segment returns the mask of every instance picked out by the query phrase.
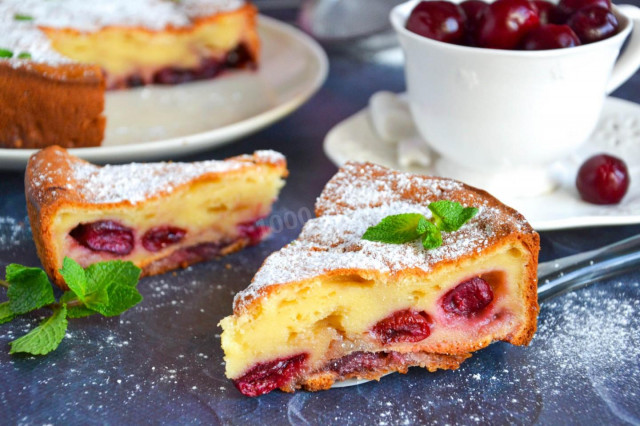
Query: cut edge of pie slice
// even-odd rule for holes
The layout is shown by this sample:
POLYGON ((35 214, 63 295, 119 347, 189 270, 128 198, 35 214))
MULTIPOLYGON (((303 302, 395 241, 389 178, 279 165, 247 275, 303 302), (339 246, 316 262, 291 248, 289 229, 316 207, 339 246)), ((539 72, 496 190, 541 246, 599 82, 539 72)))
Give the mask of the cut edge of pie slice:
POLYGON ((248 288, 235 296, 233 314, 221 320, 221 343, 225 354, 226 374, 244 395, 257 396, 278 388, 287 391, 328 389, 334 382, 354 378, 377 379, 390 372, 405 372, 413 365, 431 370, 457 368, 472 352, 485 347, 494 341, 505 341, 517 345, 527 345, 535 332, 538 310, 536 289, 539 236, 519 213, 501 203, 486 192, 449 179, 396 172, 368 163, 348 163, 329 181, 316 204, 316 218, 306 223, 298 239, 267 258, 248 288), (420 243, 391 244, 362 240, 363 232, 389 215, 415 213, 431 216, 428 204, 438 200, 449 200, 480 209, 478 214, 457 231, 443 234, 443 245, 426 251, 420 243))
POLYGON ((25 180, 27 208, 37 252, 46 271, 58 286, 66 288, 59 270, 66 255, 85 267, 96 262, 117 259, 131 261, 143 270, 142 275, 152 275, 225 255, 259 242, 269 234, 269 227, 260 224, 259 220, 268 216, 288 173, 284 156, 274 151, 258 151, 251 155, 242 155, 221 161, 213 160, 189 163, 168 162, 97 166, 71 155, 64 148, 50 147, 33 154, 27 166, 25 180))

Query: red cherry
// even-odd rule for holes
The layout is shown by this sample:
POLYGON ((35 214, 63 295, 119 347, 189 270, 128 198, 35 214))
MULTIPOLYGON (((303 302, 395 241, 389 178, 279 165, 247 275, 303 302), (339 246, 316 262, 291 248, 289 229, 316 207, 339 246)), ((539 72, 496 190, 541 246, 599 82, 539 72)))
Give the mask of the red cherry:
POLYGON ((412 11, 406 23, 406 28, 410 31, 428 38, 449 43, 460 44, 464 38, 464 12, 458 5, 445 1, 423 1, 416 6, 412 11))
POLYGON ((70 236, 83 246, 95 252, 106 252, 118 255, 127 255, 134 249, 134 239, 133 230, 115 221, 107 220, 103 220, 84 224, 79 224, 70 232, 70 236))
POLYGON ((246 238, 250 241, 247 243, 251 246, 256 245, 262 241, 266 237, 270 234, 271 230, 270 226, 263 225, 259 225, 254 220, 249 222, 237 224, 237 228, 240 235, 241 236, 246 238))
POLYGON ((590 203, 597 204, 614 204, 619 203, 626 193, 630 183, 629 173, 626 165, 623 160, 613 156, 605 154, 600 154, 592 157, 583 163, 578 172, 576 180, 576 185, 582 199, 590 203))
POLYGON ((534 0, 530 2, 533 3, 538 11, 539 19, 541 25, 552 23, 559 24, 564 23, 564 19, 561 18, 561 14, 558 9, 556 5, 548 1, 544 0, 534 0))
POLYGON ((558 4, 558 9, 560 13, 564 15, 564 17, 568 17, 574 13, 582 9, 593 6, 597 6, 609 10, 611 9, 611 0, 560 0, 558 4))
POLYGON ((615 15, 606 9, 598 6, 591 6, 580 10, 573 14, 569 19, 567 23, 574 31, 580 39, 583 44, 599 41, 610 37, 618 31, 619 25, 618 21, 615 15))
POLYGON ((445 312, 460 316, 471 317, 481 311, 493 301, 493 291, 487 282, 478 276, 461 283, 444 295, 441 302, 441 306, 445 312))
POLYGON ((526 0, 498 0, 489 5, 483 14, 477 32, 477 43, 481 47, 500 49, 514 49, 518 45, 525 34, 532 29, 539 25, 539 18, 538 13, 534 5, 526 0))
POLYGON ((481 16, 489 4, 481 0, 467 0, 460 3, 460 6, 463 10, 466 16, 465 27, 465 44, 471 46, 477 45, 473 36, 475 33, 479 24, 481 16))
POLYGON ((284 385, 302 370, 309 354, 303 353, 287 358, 282 358, 267 362, 258 364, 253 367, 239 379, 234 380, 234 385, 243 395, 252 397, 264 394, 284 385))
POLYGON ((489 4, 481 0, 467 0, 460 3, 460 6, 463 10, 465 14, 467 26, 474 26, 478 23, 483 12, 488 5, 489 4))
POLYGON ((522 45, 522 50, 543 50, 573 47, 577 46, 581 44, 578 37, 568 25, 564 25, 546 24, 532 30, 528 33, 523 40, 522 45))
POLYGON ((430 334, 430 319, 427 313, 423 311, 418 312, 407 308, 406 310, 398 311, 376 323, 372 330, 372 334, 383 344, 404 342, 418 342, 427 338, 430 334))
POLYGON ((147 251, 156 252, 170 245, 176 244, 182 240, 187 232, 184 229, 172 226, 159 226, 146 231, 142 238, 142 244, 147 251))

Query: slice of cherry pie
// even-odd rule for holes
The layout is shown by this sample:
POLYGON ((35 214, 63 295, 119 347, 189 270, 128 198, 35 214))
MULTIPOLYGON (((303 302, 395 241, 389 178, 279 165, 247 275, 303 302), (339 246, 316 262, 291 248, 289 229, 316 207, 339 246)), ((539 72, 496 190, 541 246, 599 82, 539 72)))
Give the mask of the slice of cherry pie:
POLYGON ((58 285, 65 286, 58 271, 65 255, 85 266, 103 260, 119 259, 132 261, 143 270, 143 275, 155 274, 227 254, 260 241, 268 234, 268 227, 257 224, 258 220, 268 215, 287 174, 285 159, 281 154, 271 151, 261 151, 220 161, 207 161, 191 163, 163 163, 133 164, 99 167, 73 156, 60 147, 49 147, 33 155, 28 162, 25 179, 27 206, 34 238, 40 259, 47 272, 58 285))
POLYGON ((535 332, 538 307, 536 292, 536 274, 539 237, 522 216, 487 193, 453 180, 395 172, 370 164, 348 163, 327 185, 316 204, 316 217, 305 225, 298 239, 267 258, 249 287, 236 296, 233 314, 223 319, 221 340, 226 362, 226 374, 244 395, 257 396, 278 388, 287 391, 303 388, 310 390, 328 389, 334 382, 352 378, 378 379, 388 372, 406 372, 411 365, 430 369, 456 369, 473 352, 499 340, 518 345, 528 344, 535 332), (428 218, 433 216, 427 205, 438 200, 447 200, 478 208, 478 213, 457 231, 444 233, 441 247, 426 250, 419 241, 400 244, 390 244, 361 239, 366 230, 388 216, 417 212, 428 218))

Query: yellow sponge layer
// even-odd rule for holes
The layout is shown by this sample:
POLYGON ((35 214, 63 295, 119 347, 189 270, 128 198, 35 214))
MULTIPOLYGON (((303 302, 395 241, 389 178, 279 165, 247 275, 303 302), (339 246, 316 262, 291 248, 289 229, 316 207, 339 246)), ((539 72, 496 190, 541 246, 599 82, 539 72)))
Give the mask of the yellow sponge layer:
POLYGON ((147 202, 131 206, 119 205, 112 207, 97 205, 80 210, 72 207, 64 207, 59 210, 53 221, 51 231, 56 236, 53 242, 57 256, 56 260, 61 265, 64 255, 70 256, 83 264, 89 264, 102 259, 105 254, 99 253, 93 254, 75 242, 69 233, 78 223, 89 223, 100 220, 113 220, 135 230, 137 238, 153 227, 167 225, 179 227, 187 231, 185 238, 178 244, 171 245, 155 253, 150 253, 136 244, 136 248, 127 256, 118 256, 124 260, 130 260, 142 267, 180 248, 210 241, 231 240, 237 236, 236 224, 256 220, 269 214, 271 206, 284 183, 279 170, 264 166, 237 173, 230 174, 223 179, 205 180, 181 187, 166 196, 153 199, 147 202))
POLYGON ((186 29, 168 29, 164 31, 151 31, 141 28, 108 27, 96 32, 82 33, 71 30, 45 28, 44 30, 51 41, 53 48, 61 54, 78 62, 98 65, 110 75, 117 76, 127 75, 133 72, 153 68, 176 66, 183 68, 191 68, 200 65, 203 57, 220 57, 246 39, 251 44, 257 40, 257 35, 251 24, 254 18, 253 14, 232 12, 216 16, 215 19, 201 21, 186 29))

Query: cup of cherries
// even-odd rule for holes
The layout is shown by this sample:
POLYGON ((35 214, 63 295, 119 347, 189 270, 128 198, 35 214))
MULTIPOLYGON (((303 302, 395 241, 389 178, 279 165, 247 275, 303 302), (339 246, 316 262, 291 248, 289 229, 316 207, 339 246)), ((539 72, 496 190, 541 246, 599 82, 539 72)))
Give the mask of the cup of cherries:
POLYGON ((465 0, 459 4, 448 1, 422 1, 414 7, 406 22, 406 27, 409 31, 431 39, 454 44, 493 49, 526 50, 541 50, 567 48, 595 42, 611 37, 619 31, 620 25, 617 17, 611 10, 610 0, 561 0, 557 5, 545 0, 498 0, 492 3, 487 3, 482 0, 465 0))
POLYGON ((405 54, 405 70, 410 110, 420 134, 439 155, 435 171, 503 194, 536 195, 551 190, 555 185, 549 171, 550 165, 574 152, 595 129, 606 96, 633 75, 640 66, 640 9, 630 5, 614 6, 607 0, 560 0, 557 4, 542 0, 512 0, 414 1, 396 6, 389 16, 405 54), (621 47, 629 36, 629 43, 621 55, 621 47))

